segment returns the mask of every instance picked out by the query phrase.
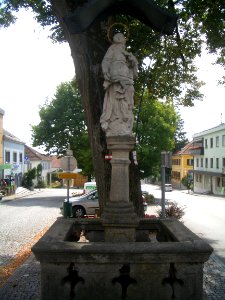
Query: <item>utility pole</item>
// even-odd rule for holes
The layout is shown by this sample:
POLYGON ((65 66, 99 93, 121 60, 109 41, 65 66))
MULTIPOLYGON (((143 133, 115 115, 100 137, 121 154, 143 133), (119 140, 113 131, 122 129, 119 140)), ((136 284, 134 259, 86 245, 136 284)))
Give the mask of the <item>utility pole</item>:
POLYGON ((162 152, 161 153, 161 204, 162 214, 162 218, 165 218, 165 169, 167 168, 171 168, 171 152, 168 152, 164 151, 162 152))

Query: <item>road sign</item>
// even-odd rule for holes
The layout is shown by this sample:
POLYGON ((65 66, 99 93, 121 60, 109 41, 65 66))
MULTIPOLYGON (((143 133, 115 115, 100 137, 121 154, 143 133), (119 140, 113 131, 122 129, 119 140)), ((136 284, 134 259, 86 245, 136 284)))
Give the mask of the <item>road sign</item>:
POLYGON ((61 168, 65 171, 72 171, 77 167, 77 163, 76 159, 72 156, 65 156, 60 159, 61 168))
POLYGON ((0 164, 0 170, 11 169, 12 167, 12 165, 10 164, 0 164))
POLYGON ((111 160, 112 159, 112 155, 105 155, 105 160, 111 160))
POLYGON ((58 177, 61 179, 74 179, 78 176, 77 175, 76 173, 68 173, 64 172, 66 173, 61 172, 63 173, 58 173, 58 177))

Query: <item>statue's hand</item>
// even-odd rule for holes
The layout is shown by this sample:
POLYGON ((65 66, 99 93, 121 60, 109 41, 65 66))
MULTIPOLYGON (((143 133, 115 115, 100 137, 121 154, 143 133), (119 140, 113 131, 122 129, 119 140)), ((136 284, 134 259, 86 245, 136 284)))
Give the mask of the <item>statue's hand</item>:
POLYGON ((106 72, 105 74, 104 72, 104 79, 110 81, 110 74, 106 72))
POLYGON ((104 121, 104 122, 101 123, 101 128, 102 126, 103 131, 106 131, 108 127, 108 123, 104 121))

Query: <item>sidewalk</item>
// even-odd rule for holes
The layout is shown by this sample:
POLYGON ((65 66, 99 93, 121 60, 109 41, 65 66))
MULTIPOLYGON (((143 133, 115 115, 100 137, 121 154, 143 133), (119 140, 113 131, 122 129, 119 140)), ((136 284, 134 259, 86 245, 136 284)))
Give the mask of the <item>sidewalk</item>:
POLYGON ((25 188, 20 187, 16 189, 15 194, 7 196, 3 196, 3 197, 0 201, 3 202, 13 200, 19 199, 30 195, 36 194, 42 191, 40 190, 42 189, 39 189, 29 190, 25 188))

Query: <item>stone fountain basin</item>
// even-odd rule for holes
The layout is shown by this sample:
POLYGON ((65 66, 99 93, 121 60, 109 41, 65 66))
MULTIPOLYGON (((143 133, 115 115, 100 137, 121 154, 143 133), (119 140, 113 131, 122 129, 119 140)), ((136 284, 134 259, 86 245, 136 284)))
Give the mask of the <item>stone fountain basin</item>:
POLYGON ((45 235, 33 246, 32 250, 41 265, 41 300, 60 299, 73 299, 78 300, 93 299, 115 300, 122 299, 132 300, 145 299, 161 300, 174 299, 184 299, 199 300, 203 299, 203 267, 213 250, 210 246, 187 228, 180 222, 174 219, 141 219, 136 230, 136 242, 122 242, 118 243, 104 242, 104 229, 100 219, 70 219, 58 218, 45 235), (85 238, 90 242, 78 242, 80 231, 85 231, 85 238))

